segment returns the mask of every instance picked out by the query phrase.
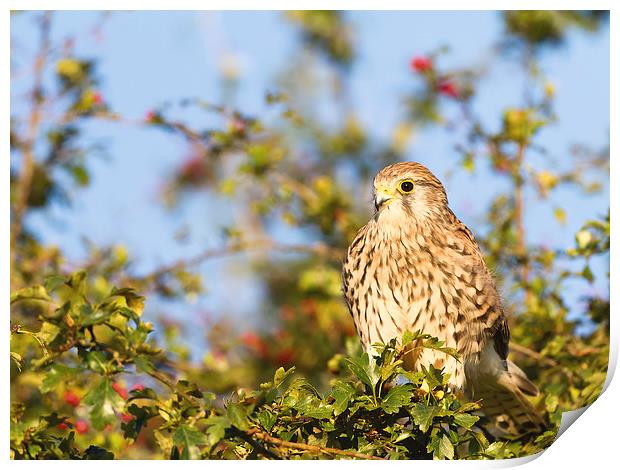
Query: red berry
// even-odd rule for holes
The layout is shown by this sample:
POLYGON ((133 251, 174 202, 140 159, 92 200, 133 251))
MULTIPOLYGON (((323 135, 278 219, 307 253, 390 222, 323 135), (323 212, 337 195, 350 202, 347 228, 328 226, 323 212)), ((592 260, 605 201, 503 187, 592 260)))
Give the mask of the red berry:
POLYGON ((89 427, 88 423, 82 420, 78 420, 75 425, 75 429, 78 434, 84 434, 88 432, 89 428, 89 427))
POLYGON ((157 114, 155 111, 151 110, 150 110, 145 114, 145 118, 144 118, 146 122, 152 122, 157 118, 157 114))
POLYGON ((112 384, 112 388, 125 400, 127 400, 128 396, 128 392, 126 388, 122 385, 116 382, 112 384))
POLYGON ((251 349, 260 356, 265 356, 267 349, 266 345, 260 337, 256 334, 252 332, 246 332, 241 335, 240 339, 242 343, 251 349))
POLYGON ((135 384, 131 389, 131 391, 143 391, 145 388, 143 384, 139 383, 137 384, 135 384))
POLYGON ((295 315, 295 310, 292 306, 288 305, 283 305, 280 310, 281 318, 287 321, 294 319, 295 315))
POLYGON ((125 413, 121 413, 120 418, 123 423, 128 423, 134 419, 134 416, 131 414, 125 413))
POLYGON ((430 58, 423 56, 416 56, 411 60, 410 65, 413 70, 420 73, 430 70, 434 67, 430 58))
POLYGON ((276 356, 276 360, 278 364, 285 365, 290 364, 293 362, 294 356, 294 350, 291 348, 284 348, 278 352, 276 356))
POLYGON ((62 430, 66 430, 68 429, 68 425, 64 422, 62 422, 57 425, 58 430, 59 429, 62 430))
POLYGON ((229 129, 233 132, 240 134, 244 133, 246 129, 246 123, 242 120, 238 119, 234 119, 229 122, 229 129))
POLYGON ((93 97, 93 101, 95 105, 101 105, 103 102, 103 98, 101 93, 99 92, 94 92, 92 96, 93 97))
POLYGON ((316 301, 312 299, 303 299, 300 304, 300 308, 302 313, 307 316, 312 317, 316 316, 317 305, 316 301))
POLYGON ((286 331, 282 329, 279 329, 275 331, 274 336, 278 341, 284 341, 289 337, 289 333, 286 331))
POLYGON ((75 407, 79 406, 80 402, 80 398, 77 394, 70 390, 69 390, 64 393, 64 399, 65 403, 74 407, 75 407))
POLYGON ((439 83, 438 87, 438 91, 442 94, 449 97, 454 98, 458 98, 459 95, 455 83, 451 81, 443 81, 439 83))
POLYGON ((199 157, 193 157, 185 162, 182 167, 180 173, 181 177, 185 180, 192 184, 197 185, 201 183, 207 174, 207 168, 204 159, 199 157))

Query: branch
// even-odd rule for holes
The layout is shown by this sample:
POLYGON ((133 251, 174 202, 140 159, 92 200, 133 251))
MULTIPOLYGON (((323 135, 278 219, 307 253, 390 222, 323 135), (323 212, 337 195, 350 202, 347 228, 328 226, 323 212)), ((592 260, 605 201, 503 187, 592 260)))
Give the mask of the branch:
POLYGON ((282 460, 282 457, 272 452, 266 448, 254 439, 252 439, 251 433, 246 433, 234 427, 233 426, 232 430, 236 436, 237 436, 252 446, 257 453, 260 453, 269 458, 273 460, 282 460))
POLYGON ((510 342, 510 350, 518 353, 532 358, 538 361, 542 362, 551 367, 556 367, 560 365, 553 359, 543 356, 537 352, 524 346, 510 342))
POLYGON ((317 453, 335 455, 339 455, 356 459, 375 460, 385 460, 385 459, 375 456, 353 451, 347 451, 334 448, 290 442, 274 437, 267 433, 255 428, 246 431, 247 435, 282 448, 286 448, 317 453))
POLYGON ((155 279, 171 272, 197 265, 209 259, 232 255, 237 253, 251 251, 276 251, 294 253, 310 254, 330 258, 334 260, 340 260, 342 256, 340 250, 330 247, 325 244, 321 243, 313 245, 291 244, 285 244, 279 243, 273 240, 266 239, 264 240, 242 241, 232 243, 226 246, 217 248, 209 249, 198 255, 184 260, 178 261, 170 265, 159 268, 151 273, 137 278, 140 280, 155 279))
POLYGON ((526 144, 520 143, 518 149, 516 159, 516 173, 513 178, 515 182, 515 203, 514 212, 517 243, 517 253, 523 262, 522 271, 522 276, 525 289, 525 304, 529 305, 531 298, 531 291, 528 284, 529 274, 529 263, 527 255, 526 241, 524 223, 524 210, 523 205, 524 199, 523 190, 524 182, 522 172, 524 160, 526 144))
POLYGON ((22 231, 23 217, 28 205, 28 199, 30 194, 35 162, 34 149, 39 129, 44 101, 43 86, 43 75, 47 60, 50 46, 49 37, 50 33, 51 11, 46 11, 41 18, 41 35, 39 51, 35 59, 33 72, 34 81, 31 93, 32 107, 29 117, 27 134, 21 146, 23 158, 22 166, 15 192, 16 196, 12 212, 10 234, 11 264, 14 264, 17 251, 15 244, 22 231))

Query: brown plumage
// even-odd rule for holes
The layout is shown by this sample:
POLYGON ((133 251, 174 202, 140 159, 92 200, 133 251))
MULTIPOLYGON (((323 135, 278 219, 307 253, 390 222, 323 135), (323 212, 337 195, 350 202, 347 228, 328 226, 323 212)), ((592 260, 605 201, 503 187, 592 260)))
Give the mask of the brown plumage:
POLYGON ((471 399, 482 399, 484 413, 494 422, 496 433, 516 435, 544 430, 544 421, 524 394, 536 395, 537 390, 520 369, 507 359, 509 331, 495 283, 470 230, 458 220, 450 209, 443 185, 428 169, 419 163, 407 162, 388 166, 378 173, 374 180, 375 214, 367 224, 360 229, 350 246, 343 267, 343 288, 346 301, 365 350, 372 355, 374 342, 386 343, 393 338, 400 339, 405 330, 414 331, 419 330, 437 337, 460 353, 459 361, 439 351, 424 349, 405 357, 406 366, 413 370, 432 364, 450 374, 450 382, 457 392, 471 399))

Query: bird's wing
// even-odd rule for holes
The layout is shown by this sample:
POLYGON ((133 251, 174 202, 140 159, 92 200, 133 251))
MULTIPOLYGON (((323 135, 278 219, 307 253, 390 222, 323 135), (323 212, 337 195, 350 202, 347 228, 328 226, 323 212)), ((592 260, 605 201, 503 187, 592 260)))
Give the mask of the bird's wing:
POLYGON ((490 367, 489 373, 473 377, 468 377, 468 381, 473 379, 475 383, 471 384, 474 390, 476 399, 482 399, 482 410, 491 422, 492 433, 503 436, 517 436, 529 433, 538 433, 544 431, 547 425, 543 417, 525 395, 537 395, 538 389, 516 365, 507 359, 509 349, 510 333, 507 320, 501 305, 501 300, 496 290, 495 282, 487 267, 481 252, 470 230, 455 217, 454 224, 455 230, 453 234, 458 240, 469 248, 471 258, 477 267, 486 299, 485 308, 480 308, 480 314, 475 320, 485 324, 480 330, 481 336, 478 340, 478 350, 490 367))
POLYGON ((548 425, 541 414, 528 399, 513 375, 506 371, 493 379, 487 380, 482 379, 479 385, 477 398, 482 400, 482 410, 484 414, 490 421, 490 432, 498 437, 516 437, 532 433, 540 433, 547 429, 548 425))

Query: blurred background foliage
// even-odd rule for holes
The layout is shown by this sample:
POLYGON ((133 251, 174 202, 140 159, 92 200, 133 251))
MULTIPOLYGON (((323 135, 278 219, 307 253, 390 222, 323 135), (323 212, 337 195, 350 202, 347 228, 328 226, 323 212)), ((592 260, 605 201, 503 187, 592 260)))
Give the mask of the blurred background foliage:
MULTIPOLYGON (((471 227, 498 279, 513 333, 511 355, 543 391, 536 402, 556 427, 563 412, 595 401, 605 380, 609 347, 609 275, 608 268, 609 204, 591 205, 571 243, 555 245, 530 237, 532 206, 554 199, 548 221, 553 231, 564 232, 571 209, 552 195, 607 193, 609 164, 608 141, 593 148, 574 135, 563 137, 561 148, 545 148, 539 136, 563 119, 556 108, 557 89, 545 71, 545 59, 563 50, 571 33, 595 35, 608 28, 605 11, 514 11, 495 14, 502 25, 490 62, 449 68, 443 65, 451 47, 423 51, 410 44, 410 87, 399 97, 401 114, 387 138, 378 136, 360 117, 351 90, 361 43, 349 11, 289 11, 280 15, 298 41, 269 89, 262 90, 264 112, 254 113, 235 97, 241 72, 233 61, 220 61, 220 93, 166 99, 137 117, 118 112, 103 91, 110 73, 96 56, 79 47, 80 36, 54 36, 55 20, 66 13, 18 12, 12 19, 28 25, 12 32, 11 189, 11 450, 13 458, 364 458, 505 458, 534 452, 551 443, 554 433, 530 441, 492 442, 471 427, 478 419, 446 389, 440 371, 413 377, 386 394, 381 384, 366 382, 369 365, 361 359, 353 325, 340 294, 340 263, 347 245, 370 215, 370 182, 375 172, 391 162, 411 159, 411 146, 417 133, 428 132, 453 144, 451 155, 433 156, 449 162, 450 174, 485 175, 484 185, 496 189, 488 207, 477 203, 480 217, 471 227), (158 203, 185 223, 158 227, 182 245, 198 224, 206 222, 219 231, 218 242, 189 257, 179 257, 145 270, 123 244, 102 245, 88 238, 82 241, 84 256, 77 258, 52 241, 35 217, 71 210, 91 183, 115 139, 123 139, 122 129, 138 127, 174 136, 180 158, 162 183, 158 203), (524 78, 509 107, 483 119, 476 97, 482 87, 492 87, 493 62, 510 61, 524 78), (236 316, 225 309, 202 316, 199 330, 189 317, 196 314, 195 299, 223 294, 209 288, 218 279, 225 284, 222 306, 244 297, 236 278, 251 276, 264 295, 236 316), (199 267, 218 260, 235 268, 205 274, 199 267), (202 221, 182 209, 192 198, 199 200, 202 221), (90 130, 98 121, 111 124, 107 140, 90 130), (221 225, 217 212, 230 212, 233 222, 221 225), (412 418, 413 430, 402 424, 400 412, 412 418), (31 62, 23 51, 28 45, 34 51, 31 62), (285 388, 290 378, 293 365, 297 379, 285 388)), ((101 13, 85 34, 103 38, 107 21, 121 13, 101 13)), ((401 371, 387 349, 379 366, 387 381, 401 371)), ((170 96, 183 94, 170 82, 170 96)), ((444 180, 453 204, 458 199, 444 180)), ((146 229, 137 235, 148 239, 153 233, 146 229)), ((125 191, 119 183, 110 193, 125 191)))

